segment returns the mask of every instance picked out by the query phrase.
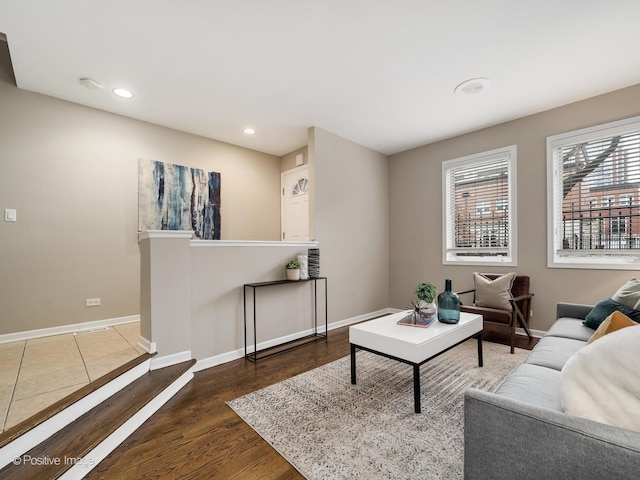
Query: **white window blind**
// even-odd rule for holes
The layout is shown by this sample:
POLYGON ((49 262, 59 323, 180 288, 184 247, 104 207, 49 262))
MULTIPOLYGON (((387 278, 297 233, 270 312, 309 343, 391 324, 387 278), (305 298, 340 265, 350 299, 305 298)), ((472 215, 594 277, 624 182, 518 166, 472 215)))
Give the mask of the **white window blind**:
POLYGON ((515 265, 515 176, 516 146, 504 148, 443 162, 443 190, 445 197, 443 217, 444 221, 444 248, 443 259, 444 263, 505 264, 515 265))
POLYGON ((565 266, 595 268, 637 268, 640 261, 640 118, 636 118, 548 138, 548 170, 550 175, 549 222, 549 266, 565 266))

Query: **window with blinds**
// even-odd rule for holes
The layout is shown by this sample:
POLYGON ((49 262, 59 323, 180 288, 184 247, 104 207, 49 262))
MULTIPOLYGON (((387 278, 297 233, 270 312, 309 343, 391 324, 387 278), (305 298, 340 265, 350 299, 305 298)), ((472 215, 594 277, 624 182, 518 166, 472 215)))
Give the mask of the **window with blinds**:
POLYGON ((561 266, 595 268, 625 268, 634 269, 640 267, 640 116, 622 121, 547 138, 547 156, 549 177, 549 266, 561 266))
POLYGON ((443 258, 444 263, 489 264, 516 265, 515 246, 515 179, 516 145, 443 162, 444 221, 443 258))

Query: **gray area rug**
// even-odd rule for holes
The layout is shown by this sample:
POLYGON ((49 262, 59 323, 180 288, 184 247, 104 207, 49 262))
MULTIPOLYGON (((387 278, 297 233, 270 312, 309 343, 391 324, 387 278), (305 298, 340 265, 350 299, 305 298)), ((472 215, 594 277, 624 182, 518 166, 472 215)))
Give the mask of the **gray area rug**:
POLYGON ((484 368, 477 366, 477 340, 470 340, 421 366, 422 414, 414 414, 412 367, 368 352, 357 351, 357 385, 351 385, 349 356, 226 403, 301 473, 310 480, 367 479, 461 479, 463 475, 463 393, 469 386, 493 391, 512 369, 524 360, 528 351, 519 349, 511 356, 508 346, 484 342, 484 368))

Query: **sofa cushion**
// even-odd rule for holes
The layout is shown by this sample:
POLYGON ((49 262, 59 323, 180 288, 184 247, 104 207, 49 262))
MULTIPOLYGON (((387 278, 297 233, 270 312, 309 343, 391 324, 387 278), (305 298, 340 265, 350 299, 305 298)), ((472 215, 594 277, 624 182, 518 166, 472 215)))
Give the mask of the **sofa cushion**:
POLYGON ((640 432, 640 371, 637 366, 640 361, 640 325, 615 331, 586 346, 569 359, 561 373, 560 395, 565 412, 577 416, 614 426, 640 432))
POLYGON ((541 366, 560 371, 571 356, 583 347, 587 342, 568 338, 544 336, 537 344, 531 353, 530 353, 523 363, 541 366))
POLYGON ((640 281, 634 277, 633 277, 617 290, 611 298, 615 301, 619 302, 631 308, 636 309, 640 309, 640 281))
POLYGON ((505 380, 495 393, 501 396, 525 402, 529 404, 558 411, 562 411, 560 395, 560 390, 561 372, 557 370, 547 368, 536 365, 528 364, 524 363, 517 367, 505 380))
POLYGON ((588 341, 587 344, 589 344, 605 335, 626 327, 639 325, 638 324, 622 313, 618 311, 615 311, 604 320, 588 341))
POLYGON ((511 289, 516 276, 515 272, 508 273, 492 280, 474 271, 473 275, 475 288, 475 305, 481 307, 486 307, 507 310, 514 310, 509 300, 512 298, 511 289))
POLYGON ((620 311, 633 320, 640 323, 640 311, 636 310, 625 305, 610 298, 608 298, 599 302, 586 317, 584 323, 586 326, 595 330, 609 315, 615 311, 620 311))
POLYGON ((594 333, 594 330, 584 325, 582 320, 574 318, 558 318, 547 332, 545 336, 561 337, 584 341, 585 342, 589 340, 594 333))

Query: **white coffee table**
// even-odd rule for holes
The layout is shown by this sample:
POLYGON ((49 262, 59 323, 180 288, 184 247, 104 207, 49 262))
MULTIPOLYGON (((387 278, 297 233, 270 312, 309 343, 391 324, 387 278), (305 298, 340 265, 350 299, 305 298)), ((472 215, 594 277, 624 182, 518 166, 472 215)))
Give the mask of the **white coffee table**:
POLYGON ((447 351, 472 337, 477 338, 478 346, 478 366, 483 367, 482 344, 482 338, 483 320, 481 315, 460 312, 460 321, 456 324, 445 324, 436 320, 427 328, 416 327, 396 324, 400 320, 412 312, 408 310, 350 326, 349 333, 351 360, 351 383, 356 385, 356 349, 361 349, 408 364, 413 366, 415 413, 421 413, 420 376, 420 366, 435 357, 447 351))

